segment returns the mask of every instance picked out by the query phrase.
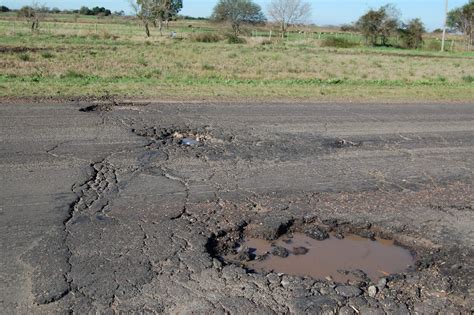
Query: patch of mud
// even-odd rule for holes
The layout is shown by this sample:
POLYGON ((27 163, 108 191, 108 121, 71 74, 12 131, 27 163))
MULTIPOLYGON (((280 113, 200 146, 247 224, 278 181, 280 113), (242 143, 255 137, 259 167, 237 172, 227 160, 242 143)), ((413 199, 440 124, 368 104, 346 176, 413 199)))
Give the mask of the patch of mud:
POLYGON ((355 235, 347 235, 343 238, 331 236, 323 240, 316 239, 303 233, 286 234, 274 241, 251 238, 244 239, 230 255, 226 256, 225 260, 238 264, 243 264, 246 268, 260 272, 274 272, 303 277, 307 276, 322 280, 326 279, 344 283, 350 281, 362 280, 366 281, 369 279, 376 283, 381 278, 406 271, 415 264, 413 257, 409 251, 401 247, 395 245, 393 241, 378 238, 374 241, 355 235))
POLYGON ((252 272, 269 273, 274 272, 297 276, 343 283, 359 281, 376 283, 380 278, 391 276, 429 266, 422 263, 425 259, 416 253, 415 249, 401 244, 367 222, 354 223, 342 222, 330 219, 320 221, 310 217, 299 219, 279 217, 263 217, 232 231, 220 233, 211 244, 209 251, 217 258, 225 263, 238 265, 252 272))

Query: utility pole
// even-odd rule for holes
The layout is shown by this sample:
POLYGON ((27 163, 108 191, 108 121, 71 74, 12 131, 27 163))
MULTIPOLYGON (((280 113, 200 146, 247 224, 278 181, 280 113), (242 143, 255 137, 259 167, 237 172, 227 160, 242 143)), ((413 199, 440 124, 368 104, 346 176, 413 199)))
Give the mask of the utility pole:
POLYGON ((446 29, 447 28, 448 10, 448 0, 445 0, 445 19, 444 23, 442 39, 441 52, 444 52, 445 48, 446 29))

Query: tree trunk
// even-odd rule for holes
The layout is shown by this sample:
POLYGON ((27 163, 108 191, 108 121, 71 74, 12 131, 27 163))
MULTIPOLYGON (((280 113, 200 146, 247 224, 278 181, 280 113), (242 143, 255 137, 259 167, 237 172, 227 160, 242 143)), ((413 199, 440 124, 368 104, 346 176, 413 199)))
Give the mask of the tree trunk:
POLYGON ((150 38, 150 32, 148 22, 144 22, 145 31, 148 38, 149 36, 150 38))

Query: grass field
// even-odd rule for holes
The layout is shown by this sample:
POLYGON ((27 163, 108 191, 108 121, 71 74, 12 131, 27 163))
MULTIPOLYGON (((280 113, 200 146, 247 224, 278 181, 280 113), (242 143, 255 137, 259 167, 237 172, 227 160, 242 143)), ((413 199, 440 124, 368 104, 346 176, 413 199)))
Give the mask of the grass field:
POLYGON ((40 33, 30 33, 27 23, 10 15, 0 15, 0 97, 54 97, 118 95, 122 97, 164 99, 240 98, 329 100, 380 101, 428 101, 432 100, 465 101, 474 99, 474 52, 464 52, 458 37, 451 37, 447 44, 454 51, 443 53, 436 51, 436 39, 429 37, 423 50, 407 50, 392 48, 369 48, 364 46, 360 35, 347 33, 331 33, 331 31, 308 27, 292 33, 284 40, 274 34, 270 40, 270 29, 262 27, 247 29, 244 44, 230 44, 225 38, 226 28, 203 21, 175 21, 161 37, 155 29, 151 38, 145 38, 143 29, 136 20, 123 18, 109 18, 81 17, 70 15, 52 15, 42 22, 40 33), (321 47, 328 36, 344 38, 354 44, 352 48, 321 47), (219 42, 205 43, 193 41, 196 34, 217 34, 222 37, 219 42), (176 32, 175 39, 168 36, 172 32, 176 32))

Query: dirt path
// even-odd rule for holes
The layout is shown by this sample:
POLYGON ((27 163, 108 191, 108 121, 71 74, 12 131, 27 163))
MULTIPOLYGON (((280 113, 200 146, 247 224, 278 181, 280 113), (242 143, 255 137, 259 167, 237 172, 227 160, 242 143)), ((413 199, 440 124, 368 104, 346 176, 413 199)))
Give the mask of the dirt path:
POLYGON ((473 310, 474 205, 473 180, 474 158, 474 105, 412 104, 369 105, 359 104, 174 104, 99 106, 80 111, 92 104, 5 104, 0 106, 0 240, 0 308, 7 313, 105 312, 110 311, 165 313, 337 313, 341 314, 446 313, 468 313, 473 310), (416 252, 417 265, 407 273, 386 277, 381 283, 359 280, 344 284, 272 273, 254 274, 219 258, 245 234, 276 235, 308 226, 323 226, 334 231, 389 237, 416 252), (184 146, 183 139, 199 140, 198 145, 184 146))

